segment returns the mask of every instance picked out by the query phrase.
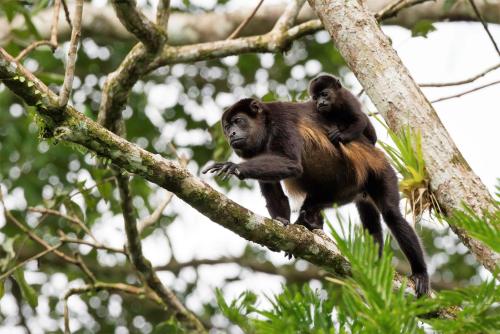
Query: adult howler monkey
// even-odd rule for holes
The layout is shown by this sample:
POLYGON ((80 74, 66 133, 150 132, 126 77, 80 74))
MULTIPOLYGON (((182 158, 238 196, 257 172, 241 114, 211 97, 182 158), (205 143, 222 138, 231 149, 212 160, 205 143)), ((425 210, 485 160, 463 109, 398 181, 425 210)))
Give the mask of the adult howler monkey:
POLYGON ((309 94, 315 105, 316 111, 324 117, 329 139, 333 144, 346 143, 364 137, 374 145, 377 141, 376 132, 367 115, 361 109, 361 104, 355 96, 341 85, 340 80, 331 75, 323 74, 313 79, 309 84, 309 94))
POLYGON ((399 198, 397 176, 382 152, 368 143, 361 141, 355 141, 336 147, 330 142, 312 101, 302 103, 282 102, 263 103, 255 99, 242 99, 226 110, 222 117, 222 124, 225 136, 236 153, 246 161, 237 164, 230 162, 214 163, 203 170, 203 173, 211 172, 226 177, 234 175, 241 179, 249 178, 258 180, 271 217, 279 220, 287 225, 290 219, 290 204, 279 182, 283 179, 289 195, 306 194, 296 223, 303 225, 310 229, 321 229, 323 225, 321 210, 334 204, 343 205, 354 201, 360 214, 361 222, 382 248, 383 238, 380 217, 380 213, 410 262, 417 295, 427 294, 430 288, 428 275, 422 247, 414 230, 403 217, 399 208, 399 198))

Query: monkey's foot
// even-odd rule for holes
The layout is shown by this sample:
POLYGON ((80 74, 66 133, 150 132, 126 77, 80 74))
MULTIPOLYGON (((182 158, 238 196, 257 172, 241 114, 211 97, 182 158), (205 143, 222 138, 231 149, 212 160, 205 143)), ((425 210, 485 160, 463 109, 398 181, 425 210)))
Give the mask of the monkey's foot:
POLYGON ((322 230, 323 226, 323 220, 321 216, 316 212, 308 212, 304 210, 303 209, 300 213, 298 218, 295 224, 301 225, 305 227, 309 230, 311 231, 317 229, 318 229, 322 230))
POLYGON ((415 292, 418 298, 419 297, 426 295, 430 295, 430 282, 428 274, 424 272, 425 273, 418 273, 412 274, 411 278, 414 282, 415 286, 415 292))
POLYGON ((285 227, 289 225, 290 223, 291 222, 287 219, 280 217, 275 217, 277 218, 273 218, 273 219, 278 221, 282 223, 285 227))

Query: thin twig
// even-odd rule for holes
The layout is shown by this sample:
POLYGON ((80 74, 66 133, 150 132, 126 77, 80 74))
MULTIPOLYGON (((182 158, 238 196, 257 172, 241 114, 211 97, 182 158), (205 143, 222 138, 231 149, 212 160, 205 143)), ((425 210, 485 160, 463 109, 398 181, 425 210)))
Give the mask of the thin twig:
POLYGON ((389 4, 374 15, 377 20, 385 20, 391 18, 395 16, 402 10, 425 2, 430 0, 395 0, 394 2, 389 4))
POLYGON ((475 0, 468 0, 468 1, 472 7, 477 17, 480 21, 482 24, 492 43, 498 54, 499 56, 500 54, 500 50, 495 40, 490 31, 486 22, 479 11, 474 1, 475 0))
POLYGON ((233 39, 239 35, 239 34, 247 25, 255 15, 258 10, 261 6, 263 4, 264 0, 260 0, 259 2, 250 15, 243 21, 240 24, 226 39, 229 40, 233 39))
POLYGON ((140 235, 144 230, 150 226, 155 224, 160 218, 163 211, 171 201, 173 197, 173 193, 169 192, 160 205, 154 210, 152 214, 144 218, 138 222, 138 229, 140 235))
POLYGON ((375 18, 378 19, 384 15, 384 14, 386 15, 394 10, 398 6, 402 3, 406 1, 407 0, 395 0, 395 1, 388 4, 378 12, 375 14, 375 18))
MULTIPOLYGON (((140 234, 148 227, 156 223, 160 218, 163 211, 173 198, 173 193, 169 192, 168 193, 162 203, 156 208, 152 214, 144 218, 138 222, 138 230, 140 234)), ((168 143, 170 148, 176 157, 182 167, 186 167, 189 160, 188 158, 180 155, 175 147, 172 143, 168 143)))
MULTIPOLYGON (((4 214, 7 220, 10 221, 26 234, 34 241, 42 246, 47 249, 54 247, 49 244, 42 239, 25 226, 20 221, 16 219, 6 207, 3 199, 3 195, 0 190, 0 202, 4 209, 4 214)), ((70 263, 78 265, 78 260, 56 249, 52 251, 58 256, 70 263)))
POLYGON ((93 291, 100 291, 105 290, 115 292, 119 292, 137 296, 139 298, 144 296, 155 302, 160 305, 163 305, 161 301, 157 295, 152 291, 147 291, 146 289, 125 284, 121 283, 111 283, 95 282, 94 284, 90 284, 79 287, 72 288, 67 291, 63 297, 64 303, 64 316, 65 334, 70 334, 69 321, 69 310, 67 304, 70 297, 74 295, 78 295, 93 291))
POLYGON ((498 80, 493 82, 465 91, 458 94, 453 95, 441 98, 431 101, 433 103, 460 97, 467 94, 477 91, 490 86, 495 85, 500 83, 500 80, 498 80))
POLYGON ((98 186, 110 181, 113 181, 115 177, 114 176, 110 176, 108 177, 107 177, 98 182, 97 182, 93 185, 87 188, 81 190, 77 190, 77 191, 73 193, 68 195, 69 197, 70 198, 71 198, 79 194, 82 194, 87 193, 91 191, 98 186))
POLYGON ((58 244, 50 247, 45 249, 45 250, 29 258, 28 258, 21 262, 16 265, 0 276, 0 282, 7 278, 11 274, 18 269, 22 267, 27 263, 33 260, 35 260, 51 252, 52 252, 58 248, 63 244, 61 243, 58 244))
POLYGON ((96 282, 96 278, 94 274, 90 271, 88 267, 85 263, 82 257, 79 253, 75 253, 74 255, 78 262, 78 264, 81 269, 89 278, 92 283, 94 283, 96 282))
POLYGON ((500 68, 500 63, 489 68, 478 74, 477 74, 470 78, 461 80, 459 81, 443 83, 427 83, 419 84, 420 87, 443 87, 460 85, 473 82, 474 81, 490 72, 500 68))
POLYGON ((100 243, 95 243, 85 240, 81 239, 77 239, 68 237, 64 234, 60 237, 60 241, 64 243, 72 243, 86 245, 96 249, 100 249, 123 254, 127 255, 126 250, 117 248, 106 246, 100 243))
POLYGON ((54 46, 54 49, 57 48, 58 44, 57 36, 58 28, 59 13, 60 13, 61 0, 55 0, 52 19, 50 43, 54 46))
POLYGON ((83 0, 76 0, 75 6, 74 17, 74 24, 72 28, 72 31, 70 44, 67 58, 65 75, 63 85, 59 97, 59 106, 63 108, 67 104, 72 87, 75 69, 75 65, 77 56, 77 51, 81 33, 81 23, 83 8, 83 0))
POLYGON ((41 46, 48 45, 51 49, 53 53, 56 48, 57 47, 53 45, 51 41, 45 40, 41 40, 43 41, 36 41, 32 43, 27 47, 21 51, 15 59, 16 61, 20 61, 26 57, 30 52, 37 48, 41 46))
POLYGON ((63 218, 76 225, 86 232, 93 240, 97 242, 96 238, 95 237, 87 226, 79 219, 75 217, 64 214, 59 211, 51 209, 46 208, 28 207, 28 211, 34 212, 56 216, 63 218))
POLYGON ((70 15, 69 10, 67 5, 66 0, 61 0, 63 7, 65 15, 66 20, 68 24, 72 29, 73 27, 73 26, 70 15))

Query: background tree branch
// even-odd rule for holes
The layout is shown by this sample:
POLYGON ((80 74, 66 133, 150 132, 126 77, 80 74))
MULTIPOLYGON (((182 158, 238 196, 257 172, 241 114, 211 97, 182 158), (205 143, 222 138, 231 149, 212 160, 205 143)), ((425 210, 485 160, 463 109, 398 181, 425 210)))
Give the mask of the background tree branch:
MULTIPOLYGON (((232 32, 248 17, 254 8, 250 7, 232 12, 213 12, 194 14, 175 12, 171 14, 168 33, 170 45, 179 45, 207 42, 224 39, 232 32)), ((402 11, 396 16, 383 23, 387 24, 398 25, 409 28, 413 27, 415 23, 423 19, 434 21, 477 21, 478 19, 466 1, 459 2, 448 11, 443 8, 444 0, 438 0, 424 3, 402 11)), ((83 17, 82 30, 85 35, 96 39, 103 38, 112 38, 125 41, 134 39, 133 35, 121 24, 111 6, 102 8, 88 4, 85 9, 87 14, 83 17)), ((255 35, 266 33, 271 29, 282 14, 286 5, 263 5, 241 33, 242 36, 255 35)), ((495 0, 491 1, 481 1, 476 4, 483 15, 486 22, 495 23, 500 23, 500 1, 495 0)), ((52 14, 52 10, 45 10, 32 19, 43 39, 50 39, 50 25, 52 14)), ((12 29, 18 29, 24 26, 24 19, 20 14, 10 25, 5 18, 0 18, 0 44, 9 36, 12 29)), ((368 0, 367 5, 372 12, 376 13, 393 1, 389 0, 368 0)), ((306 4, 298 18, 298 24, 317 17, 314 12, 306 4)), ((59 40, 68 39, 71 29, 66 22, 60 20, 58 28, 59 40)), ((145 11, 145 16, 151 21, 154 16, 152 11, 145 11)))

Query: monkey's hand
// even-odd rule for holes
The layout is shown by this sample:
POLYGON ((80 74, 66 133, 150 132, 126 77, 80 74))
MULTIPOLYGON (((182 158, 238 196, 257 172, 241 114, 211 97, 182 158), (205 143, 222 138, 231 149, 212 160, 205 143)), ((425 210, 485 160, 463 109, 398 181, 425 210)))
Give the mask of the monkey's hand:
POLYGON ((202 171, 203 175, 209 172, 214 174, 215 172, 216 176, 221 176, 224 180, 229 178, 232 175, 234 175, 241 179, 242 179, 240 170, 238 169, 239 165, 232 162, 224 162, 220 163, 214 163, 208 166, 204 169, 202 171))
POLYGON ((327 133, 329 139, 334 145, 338 145, 340 142, 344 142, 344 139, 341 131, 336 127, 328 131, 328 135, 327 133))

